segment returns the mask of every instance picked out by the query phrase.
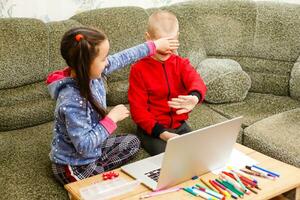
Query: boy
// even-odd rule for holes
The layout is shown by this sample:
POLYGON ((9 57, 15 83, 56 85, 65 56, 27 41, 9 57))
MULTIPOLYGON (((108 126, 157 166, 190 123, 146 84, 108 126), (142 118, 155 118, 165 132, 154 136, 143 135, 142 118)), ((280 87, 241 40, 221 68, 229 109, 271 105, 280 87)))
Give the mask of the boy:
MULTIPOLYGON (((188 119, 188 113, 199 103, 203 101, 206 91, 206 87, 203 81, 197 72, 191 65, 188 59, 184 59, 177 55, 170 53, 164 53, 158 52, 154 55, 143 59, 133 65, 130 72, 128 97, 130 105, 130 111, 133 119, 138 126, 137 133, 146 151, 152 155, 155 155, 164 152, 167 140, 171 138, 191 131, 191 129, 185 121, 188 119)), ((175 15, 167 11, 159 11, 152 14, 149 18, 147 31, 145 34, 146 40, 152 40, 164 37, 168 37, 178 39, 179 29, 178 21, 175 15)))

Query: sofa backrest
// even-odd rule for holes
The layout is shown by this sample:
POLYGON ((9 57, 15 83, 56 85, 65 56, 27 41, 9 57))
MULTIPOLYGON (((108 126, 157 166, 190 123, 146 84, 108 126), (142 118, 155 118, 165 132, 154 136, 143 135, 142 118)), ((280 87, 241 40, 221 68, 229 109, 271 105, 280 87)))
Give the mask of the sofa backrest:
POLYGON ((1 60, 0 67, 0 131, 4 131, 32 126, 53 120, 53 113, 55 102, 51 100, 45 83, 45 78, 51 71, 62 68, 66 65, 60 55, 59 48, 60 41, 63 33, 73 26, 83 26, 78 22, 71 20, 50 23, 46 24, 40 20, 32 19, 19 19, 13 18, 11 19, 0 19, 0 26, 1 42, 0 56, 1 60))
MULTIPOLYGON (((181 37, 181 48, 185 47, 184 51, 192 47, 193 51, 197 49, 194 45, 199 45, 199 53, 202 58, 202 52, 206 52, 207 57, 230 58, 239 62, 243 68, 250 76, 252 80, 252 86, 250 91, 262 93, 271 93, 277 95, 289 95, 289 85, 290 73, 294 63, 300 54, 300 5, 283 4, 268 2, 240 1, 228 1, 218 0, 212 1, 205 0, 201 1, 182 3, 163 8, 171 11, 175 13, 180 21, 180 25, 193 27, 192 31, 184 31, 186 40, 181 37), (197 38, 198 41, 192 40, 189 38, 197 38)), ((197 67, 198 63, 194 61, 192 56, 192 61, 197 67)))
POLYGON ((11 19, 0 19, 0 32, 1 38, 0 43, 1 47, 0 52, 0 58, 1 62, 0 69, 0 89, 7 89, 30 84, 44 80, 46 75, 49 71, 49 36, 47 27, 42 21, 34 19, 23 19, 13 18, 11 19))
POLYGON ((46 100, 49 96, 47 91, 43 83, 47 74, 50 72, 49 65, 49 34, 47 26, 42 21, 34 19, 23 19, 13 18, 11 19, 0 19, 0 47, 0 122, 1 120, 0 131, 20 128, 41 123, 52 119, 53 114, 49 110, 53 110, 53 102, 46 100), (45 107, 49 107, 50 109, 46 111, 41 111, 45 107))
POLYGON ((252 54, 247 56, 251 58, 244 58, 245 65, 252 79, 253 86, 251 90, 264 93, 271 93, 279 95, 289 95, 289 82, 291 70, 300 53, 300 5, 283 4, 268 2, 256 2, 257 11, 256 24, 252 54))

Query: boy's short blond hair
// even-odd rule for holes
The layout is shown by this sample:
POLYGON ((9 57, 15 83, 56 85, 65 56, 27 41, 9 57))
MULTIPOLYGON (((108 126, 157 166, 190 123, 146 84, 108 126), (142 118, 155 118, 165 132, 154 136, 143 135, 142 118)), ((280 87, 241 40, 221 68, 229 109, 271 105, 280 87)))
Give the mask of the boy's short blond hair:
POLYGON ((158 39, 157 36, 159 34, 167 34, 167 35, 175 33, 178 34, 179 28, 179 24, 176 16, 172 13, 168 11, 164 10, 158 10, 151 14, 148 20, 148 24, 147 29, 148 34, 152 37, 158 39))

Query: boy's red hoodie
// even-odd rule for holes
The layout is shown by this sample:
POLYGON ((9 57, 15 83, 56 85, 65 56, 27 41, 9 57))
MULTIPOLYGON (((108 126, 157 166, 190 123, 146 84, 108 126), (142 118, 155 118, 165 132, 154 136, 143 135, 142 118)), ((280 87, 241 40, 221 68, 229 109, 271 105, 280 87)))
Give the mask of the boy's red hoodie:
POLYGON ((130 85, 129 86, 128 96, 130 105, 130 110, 132 117, 136 124, 146 131, 150 135, 157 137, 166 129, 171 128, 178 128, 182 123, 184 121, 188 119, 188 113, 180 114, 181 115, 176 114, 176 109, 170 108, 167 102, 173 98, 176 98, 180 95, 194 94, 199 97, 199 102, 203 102, 206 91, 206 87, 200 76, 193 67, 188 60, 176 55, 172 54, 166 61, 162 62, 156 60, 151 57, 147 57, 134 64, 131 68, 129 80, 130 85))

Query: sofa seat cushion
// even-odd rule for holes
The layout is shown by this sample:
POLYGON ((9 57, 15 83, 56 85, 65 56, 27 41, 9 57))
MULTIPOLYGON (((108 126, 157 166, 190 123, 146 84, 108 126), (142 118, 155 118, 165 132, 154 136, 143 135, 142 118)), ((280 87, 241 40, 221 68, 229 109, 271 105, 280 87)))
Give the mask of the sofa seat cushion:
POLYGON ((282 161, 293 165, 300 168, 300 150, 299 146, 300 142, 300 108, 295 109, 278 114, 272 116, 257 122, 244 130, 244 144, 247 146, 265 154, 282 161))
POLYGON ((52 129, 53 123, 47 123, 45 124, 29 128, 5 132, 0 132, 0 175, 1 195, 3 199, 26 199, 30 200, 47 199, 68 199, 67 193, 65 191, 55 180, 52 174, 51 165, 49 158, 50 146, 52 135, 52 129))
POLYGON ((228 118, 232 118, 240 116, 244 116, 243 123, 243 127, 246 127, 262 119, 266 118, 275 114, 279 113, 296 108, 300 108, 300 102, 296 100, 291 99, 290 97, 284 96, 277 96, 270 94, 251 93, 249 92, 247 96, 243 102, 223 104, 206 104, 211 108, 224 116, 228 118))
MULTIPOLYGON (((30 200, 53 199, 67 200, 68 198, 67 194, 63 187, 57 182, 52 174, 51 163, 48 155, 50 151, 50 146, 52 138, 52 134, 53 122, 49 122, 44 124, 28 128, 4 132, 0 132, 0 180, 0 184, 2 191, 1 195, 3 199, 26 199, 30 200)), ((121 134, 130 132, 130 130, 135 130, 131 120, 129 119, 118 124, 117 134, 121 134)), ((131 162, 142 159, 150 155, 142 149, 131 162)))
POLYGON ((247 73, 243 71, 239 63, 231 59, 223 59, 209 58, 204 60, 203 60, 197 68, 197 72, 198 71, 202 77, 208 89, 205 99, 207 102, 214 103, 219 103, 238 102, 244 100, 251 86, 251 80, 247 73))
POLYGON ((46 85, 44 81, 40 81, 42 82, 39 82, 23 86, 15 88, 7 89, 0 90, 0 107, 17 105, 20 104, 27 102, 32 101, 49 98, 50 100, 50 96, 46 85))
MULTIPOLYGON (((228 120, 227 118, 216 112, 210 108, 208 107, 206 103, 205 103, 195 107, 191 113, 190 113, 188 122, 192 129, 193 130, 201 129, 202 128, 216 124, 228 120)), ((238 136, 237 141, 238 143, 242 143, 243 131, 243 129, 241 129, 238 136)))
POLYGON ((14 105, 0 107, 0 131, 4 131, 13 130, 38 125, 47 122, 52 121, 54 117, 55 102, 47 97, 46 99, 42 99, 21 103, 14 105))

